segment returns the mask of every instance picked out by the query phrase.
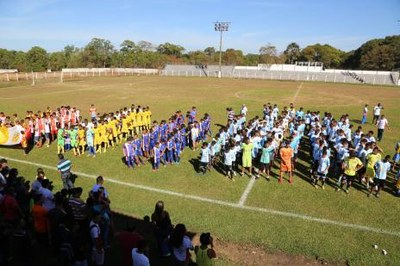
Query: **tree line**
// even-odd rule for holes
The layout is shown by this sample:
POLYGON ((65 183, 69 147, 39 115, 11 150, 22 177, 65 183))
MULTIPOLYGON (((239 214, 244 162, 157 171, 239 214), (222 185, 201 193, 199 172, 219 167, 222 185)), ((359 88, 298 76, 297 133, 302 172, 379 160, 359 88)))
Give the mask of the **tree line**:
MULTIPOLYGON (((42 71, 49 69, 56 71, 63 68, 96 67, 151 68, 161 68, 168 64, 196 64, 200 65, 219 64, 219 52, 213 47, 208 47, 203 50, 188 51, 182 46, 167 42, 158 46, 146 41, 135 42, 131 40, 124 40, 117 49, 109 40, 94 37, 85 47, 79 48, 68 44, 62 51, 48 52, 42 47, 34 46, 27 52, 3 49, 0 48, 0 69, 17 69, 22 72, 31 71, 42 71)), ((269 43, 261 47, 258 54, 251 53, 245 54, 240 50, 229 48, 222 52, 222 65, 233 65, 254 66, 258 64, 281 64, 285 63, 292 64, 299 61, 322 62, 326 68, 362 69, 367 70, 391 70, 400 67, 400 35, 396 35, 368 41, 355 50, 346 52, 327 44, 313 44, 302 48, 295 42, 289 44, 283 52, 278 52, 276 47, 269 43)))

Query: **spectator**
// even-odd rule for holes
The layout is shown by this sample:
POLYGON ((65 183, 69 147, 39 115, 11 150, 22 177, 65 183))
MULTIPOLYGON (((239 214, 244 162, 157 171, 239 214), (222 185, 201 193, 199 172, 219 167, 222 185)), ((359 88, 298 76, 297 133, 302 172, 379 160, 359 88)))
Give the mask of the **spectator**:
POLYGON ((74 221, 79 225, 81 229, 82 229, 87 226, 87 216, 88 212, 86 204, 80 197, 81 197, 83 190, 81 187, 77 187, 72 189, 72 194, 68 201, 68 204, 71 210, 74 221))
POLYGON ((43 246, 48 246, 49 242, 49 232, 48 219, 47 217, 48 213, 47 209, 42 206, 43 200, 43 199, 42 195, 38 194, 34 196, 34 204, 32 208, 32 214, 34 226, 35 236, 37 241, 43 246))
MULTIPOLYGON (((15 229, 10 237, 9 246, 9 262, 8 260, 9 265, 31 265, 32 257, 32 238, 30 234, 28 229, 27 229, 25 221, 22 219, 18 221, 15 229), (23 251, 25 255, 21 256, 21 251, 23 251)), ((8 264, 3 264, 6 265, 8 264)))
POLYGON ((92 192, 96 192, 100 190, 98 189, 102 189, 103 193, 103 197, 108 199, 109 195, 105 187, 103 186, 104 182, 104 178, 102 176, 98 176, 96 179, 96 184, 93 186, 92 191, 92 192))
POLYGON ((90 235, 92 243, 92 247, 91 256, 93 264, 97 266, 100 266, 104 264, 104 249, 103 242, 101 236, 101 232, 99 222, 100 224, 101 219, 101 215, 98 211, 97 213, 95 213, 92 220, 91 220, 89 225, 90 235))
POLYGON ((211 233, 202 233, 200 236, 200 246, 196 246, 195 248, 196 260, 196 264, 199 266, 207 266, 214 265, 213 261, 216 257, 216 253, 214 249, 213 248, 213 239, 210 234, 211 233))
POLYGON ((187 236, 187 232, 186 228, 184 224, 177 224, 173 231, 171 235, 170 242, 172 249, 174 257, 174 261, 177 266, 187 266, 189 263, 190 259, 190 255, 189 250, 193 250, 193 245, 191 239, 187 236))
POLYGON ((4 196, 2 201, 0 205, 0 209, 3 215, 5 222, 11 225, 16 225, 19 220, 24 217, 23 213, 20 207, 19 206, 17 201, 13 195, 14 193, 14 188, 10 186, 5 188, 4 192, 4 196))
POLYGON ((44 179, 42 182, 42 188, 40 188, 39 192, 42 196, 43 203, 43 207, 48 211, 54 208, 55 207, 54 200, 54 196, 51 190, 51 185, 49 180, 48 179, 44 179))
POLYGON ((149 260, 145 254, 146 252, 147 254, 148 245, 146 240, 145 239, 141 239, 138 241, 138 245, 137 248, 133 248, 131 253, 132 255, 132 260, 133 264, 130 265, 137 266, 150 266, 149 260))
POLYGON ((71 179, 71 167, 72 165, 70 160, 66 159, 65 159, 63 154, 58 154, 59 162, 57 165, 58 172, 61 174, 62 184, 63 182, 63 187, 66 189, 70 189, 74 187, 74 186, 71 179))
POLYGON ((60 245, 60 241, 59 236, 57 233, 59 227, 63 224, 67 224, 68 219, 66 211, 64 209, 63 204, 64 202, 61 193, 59 193, 59 192, 55 194, 55 208, 51 209, 48 213, 49 225, 50 230, 50 234, 52 241, 52 243, 57 249, 60 245))
POLYGON ((143 236, 136 232, 136 227, 132 224, 127 224, 126 230, 116 235, 118 241, 120 245, 122 256, 123 265, 126 266, 132 266, 132 249, 136 248, 140 248, 138 246, 139 241, 143 239, 143 236))
POLYGON ((151 221, 155 224, 155 230, 154 230, 156 241, 157 239, 158 248, 162 256, 169 256, 171 255, 167 244, 168 239, 172 231, 173 226, 172 225, 170 217, 168 212, 164 210, 164 202, 162 201, 158 201, 155 206, 155 209, 151 217, 151 221))
POLYGON ((31 187, 31 191, 34 193, 39 193, 39 191, 42 187, 42 182, 45 178, 45 175, 42 169, 38 167, 37 174, 35 181, 33 181, 31 187))

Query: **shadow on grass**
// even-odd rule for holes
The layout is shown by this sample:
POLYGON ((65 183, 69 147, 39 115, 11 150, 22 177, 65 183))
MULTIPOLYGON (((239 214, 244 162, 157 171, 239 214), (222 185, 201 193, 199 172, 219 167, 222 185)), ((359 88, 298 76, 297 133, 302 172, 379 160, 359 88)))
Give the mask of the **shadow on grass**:
MULTIPOLYGON (((124 265, 123 256, 130 256, 130 254, 123 254, 118 238, 118 234, 125 231, 128 224, 136 228, 135 232, 143 236, 147 241, 149 245, 149 251, 148 256, 150 261, 150 265, 169 266, 173 266, 174 264, 172 257, 160 257, 157 246, 157 242, 154 236, 154 225, 149 220, 148 215, 142 219, 137 218, 121 213, 113 212, 114 232, 114 237, 111 237, 111 248, 107 249, 105 253, 105 265, 124 265)), ((59 265, 64 265, 59 263, 52 248, 45 248, 35 244, 32 248, 32 263, 29 265, 40 265, 44 266, 59 265)), ((192 232, 188 232, 188 236, 192 239, 197 234, 192 232)), ((194 265, 193 263, 188 265, 194 265)))

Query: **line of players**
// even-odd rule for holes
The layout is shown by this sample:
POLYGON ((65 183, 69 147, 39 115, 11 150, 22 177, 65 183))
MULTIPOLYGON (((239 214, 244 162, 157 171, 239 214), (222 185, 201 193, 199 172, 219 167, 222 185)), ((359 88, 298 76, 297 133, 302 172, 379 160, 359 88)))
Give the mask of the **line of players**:
MULTIPOLYGON (((289 108, 284 107, 279 116, 279 109, 277 105, 265 104, 263 111, 263 118, 256 117, 246 123, 247 106, 243 105, 240 115, 235 115, 232 108, 227 108, 228 120, 226 127, 222 127, 210 144, 203 143, 200 160, 200 170, 204 173, 214 167, 221 167, 227 177, 233 180, 237 172, 243 174, 245 169, 249 169, 249 174, 258 177, 263 173, 268 180, 271 167, 276 159, 280 159, 280 177, 278 181, 282 182, 282 177, 285 172, 289 172, 289 183, 293 182, 293 175, 300 143, 304 135, 308 135, 309 143, 304 143, 303 147, 309 145, 310 155, 312 162, 310 170, 312 184, 319 189, 318 181, 321 181, 321 187, 325 190, 325 182, 328 172, 332 172, 339 192, 345 185, 344 190, 348 193, 352 183, 355 179, 365 184, 367 190, 371 192, 374 187, 378 196, 380 191, 385 184, 386 176, 391 168, 389 155, 382 157, 383 150, 377 145, 373 131, 363 134, 361 125, 354 132, 354 126, 350 124, 349 115, 343 115, 336 121, 331 113, 325 112, 322 117, 318 111, 310 111, 304 112, 302 107, 296 111, 292 103, 289 108), (287 140, 283 142, 284 134, 288 136, 287 140), (359 159, 360 163, 355 158, 359 159)), ((395 147, 394 163, 398 164, 400 160, 400 142, 395 147)))
POLYGON ((208 135, 211 135, 211 118, 207 113, 198 122, 196 118, 197 112, 196 107, 192 107, 191 111, 188 112, 185 119, 181 111, 177 111, 168 121, 162 120, 160 124, 154 121, 150 129, 143 131, 140 138, 137 134, 128 134, 127 140, 123 146, 123 152, 126 164, 129 168, 133 168, 144 163, 143 158, 147 159, 151 159, 153 166, 153 171, 158 171, 161 163, 165 166, 168 164, 179 164, 180 160, 181 154, 187 146, 196 151, 198 143, 204 141, 208 135))

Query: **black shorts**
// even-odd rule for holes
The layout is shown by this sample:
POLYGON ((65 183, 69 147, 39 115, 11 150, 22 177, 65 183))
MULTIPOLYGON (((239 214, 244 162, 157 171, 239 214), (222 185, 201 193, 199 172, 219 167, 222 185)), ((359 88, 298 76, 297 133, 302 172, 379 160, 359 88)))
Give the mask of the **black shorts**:
POLYGON ((233 172, 233 170, 232 165, 225 165, 225 168, 227 172, 233 172))
POLYGON ((323 173, 317 172, 317 177, 322 179, 325 180, 327 176, 328 175, 323 173))
POLYGON ((206 168, 208 165, 208 163, 204 162, 200 162, 200 167, 202 168, 206 168))
POLYGON ((386 180, 382 179, 375 178, 374 181, 374 186, 378 186, 380 188, 384 188, 386 183, 386 180))
POLYGON ((260 168, 263 170, 268 169, 270 164, 271 163, 260 163, 260 168))
POLYGON ((355 177, 356 176, 352 176, 344 174, 344 177, 347 182, 353 182, 355 177))

